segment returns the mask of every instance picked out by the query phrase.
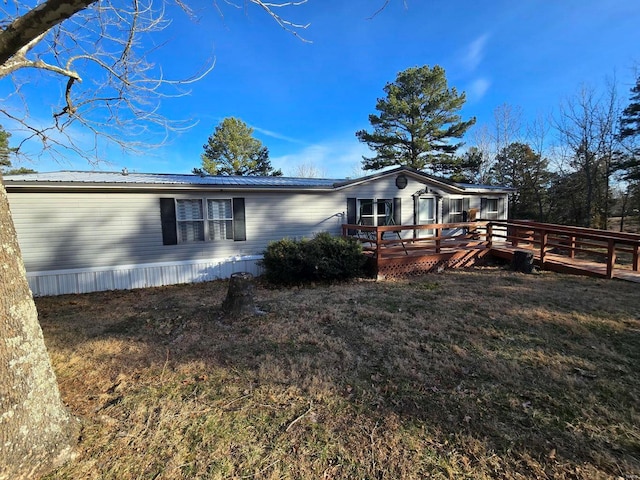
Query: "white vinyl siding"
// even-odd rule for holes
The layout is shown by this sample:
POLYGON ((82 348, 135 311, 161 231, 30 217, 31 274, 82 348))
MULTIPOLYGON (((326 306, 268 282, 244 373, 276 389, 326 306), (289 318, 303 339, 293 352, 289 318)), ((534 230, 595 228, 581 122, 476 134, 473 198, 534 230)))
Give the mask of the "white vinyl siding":
MULTIPOLYGON (((229 194, 217 199, 209 192, 190 193, 156 192, 122 193, 86 192, 68 193, 48 192, 9 192, 9 201, 27 271, 40 271, 144 264, 145 263, 191 261, 213 258, 260 255, 269 242, 287 237, 292 238, 312 237, 316 233, 325 231, 339 236, 346 204, 346 194, 279 192, 242 192, 245 202, 247 241, 232 241, 233 231, 231 219, 219 213, 220 219, 211 218, 219 227, 219 236, 225 235, 226 241, 196 241, 180 243, 176 245, 163 245, 163 241, 159 199, 163 197, 199 201, 206 199, 223 201, 225 214, 229 214, 229 194)), ((209 221, 207 211, 205 218, 208 227, 209 221)))
MULTIPOLYGON (((385 177, 331 192, 305 191, 217 191, 200 188, 187 190, 164 186, 106 191, 71 186, 64 191, 41 187, 27 191, 7 185, 10 206, 27 272, 40 272, 73 269, 109 271, 110 267, 189 262, 194 265, 206 265, 208 260, 260 255, 271 241, 287 238, 309 238, 320 231, 340 235, 342 223, 346 223, 347 198, 372 199, 402 199, 401 224, 408 225, 415 223, 417 213, 414 204, 414 195, 425 189, 425 184, 410 177, 407 188, 400 190, 395 185, 393 177, 385 177), (184 235, 202 239, 196 224, 204 224, 204 238, 223 238, 228 241, 190 241, 173 245, 163 245, 160 198, 191 201, 184 206, 202 205, 202 214, 185 212, 181 222, 192 222, 184 235), (233 222, 230 198, 244 197, 246 241, 231 241, 233 222)), ((201 278, 211 278, 213 267, 193 267, 201 278)), ((433 194, 436 202, 442 202, 442 192, 430 187, 427 195, 433 194)), ((480 208, 480 194, 471 198, 471 208, 480 208)), ((500 198, 501 205, 506 205, 506 195, 500 198)), ((178 223, 178 206, 176 202, 176 231, 178 223)))

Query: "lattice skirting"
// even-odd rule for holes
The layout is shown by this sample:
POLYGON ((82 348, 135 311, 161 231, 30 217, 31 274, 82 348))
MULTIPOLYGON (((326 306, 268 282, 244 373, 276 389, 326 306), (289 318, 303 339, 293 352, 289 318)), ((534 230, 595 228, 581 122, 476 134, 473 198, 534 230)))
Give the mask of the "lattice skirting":
POLYGON ((468 250, 444 253, 436 255, 420 256, 406 256, 402 257, 386 258, 379 260, 374 272, 377 278, 398 278, 408 276, 434 272, 446 269, 468 267, 483 263, 488 254, 488 250, 482 249, 480 250, 468 250))

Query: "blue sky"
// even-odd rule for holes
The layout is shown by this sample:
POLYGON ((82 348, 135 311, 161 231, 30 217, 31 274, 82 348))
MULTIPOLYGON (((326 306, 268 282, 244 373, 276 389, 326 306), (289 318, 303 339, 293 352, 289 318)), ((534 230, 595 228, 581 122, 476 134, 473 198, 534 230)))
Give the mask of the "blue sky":
MULTIPOLYGON (((162 113, 171 118, 189 118, 199 122, 191 130, 172 137, 167 145, 139 156, 112 150, 108 164, 99 165, 97 169, 186 174, 199 165, 202 146, 217 124, 226 116, 236 116, 255 128, 255 134, 269 149, 273 166, 289 175, 298 163, 313 164, 331 178, 357 175, 362 155, 368 154, 367 148, 356 140, 355 131, 369 127, 368 119, 385 84, 394 80, 397 72, 413 66, 440 64, 446 71, 449 84, 468 94, 463 117, 475 116, 479 125, 492 122, 494 108, 505 103, 522 108, 525 120, 554 112, 562 100, 576 93, 583 83, 600 89, 608 78, 616 77, 622 99, 626 101, 634 77, 634 68, 640 65, 640 0, 391 0, 386 9, 369 19, 385 0, 310 0, 303 5, 282 10, 282 15, 294 21, 311 25, 301 34, 312 43, 303 42, 281 29, 256 7, 239 10, 223 5, 223 18, 206 2, 196 13, 200 20, 195 23, 179 14, 164 33, 170 41, 159 51, 157 59, 167 76, 180 77, 195 71, 214 53, 216 61, 215 69, 203 80, 191 86, 189 96, 163 100, 162 113)), ((85 160, 72 158, 57 164, 44 156, 28 166, 41 171, 91 168, 85 160)), ((46 110, 51 101, 40 87, 38 100, 46 110)))

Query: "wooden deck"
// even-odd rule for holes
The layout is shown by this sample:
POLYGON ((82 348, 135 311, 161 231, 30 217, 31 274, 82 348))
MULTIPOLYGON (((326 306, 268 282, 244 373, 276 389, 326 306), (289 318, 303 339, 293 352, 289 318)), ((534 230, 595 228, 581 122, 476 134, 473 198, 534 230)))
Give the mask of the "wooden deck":
MULTIPOLYGON (((611 277, 607 277, 607 267, 606 263, 593 261, 587 259, 571 258, 566 256, 549 253, 545 255, 544 265, 541 265, 539 253, 535 250, 531 249, 534 256, 534 262, 539 268, 550 271, 603 278, 613 278, 640 283, 640 272, 622 266, 613 270, 611 277)), ((525 248, 512 246, 507 244, 500 245, 494 244, 490 251, 490 255, 506 259, 510 261, 515 251, 520 250, 525 250, 525 248)))
POLYGON ((491 256, 511 260, 515 251, 526 250, 534 253, 534 261, 540 269, 605 278, 613 278, 640 283, 638 254, 640 247, 640 235, 522 221, 480 221, 465 223, 374 227, 359 225, 343 225, 343 235, 358 238, 370 260, 371 267, 375 276, 388 278, 469 266, 486 262, 491 256))

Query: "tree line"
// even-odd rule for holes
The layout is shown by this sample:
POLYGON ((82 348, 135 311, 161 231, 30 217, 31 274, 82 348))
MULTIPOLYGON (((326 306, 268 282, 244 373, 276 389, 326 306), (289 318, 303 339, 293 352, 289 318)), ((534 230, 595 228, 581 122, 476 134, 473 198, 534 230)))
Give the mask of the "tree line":
MULTIPOLYGON (((385 84, 383 97, 378 99, 375 106, 377 113, 369 115, 371 130, 358 130, 355 137, 368 145, 374 155, 362 159, 362 169, 375 171, 389 166, 402 165, 460 182, 507 186, 515 189, 509 200, 509 211, 512 218, 607 229, 610 217, 621 217, 620 230, 629 215, 637 215, 640 209, 640 75, 632 88, 625 109, 618 100, 615 85, 609 85, 604 93, 585 86, 561 103, 555 115, 525 123, 521 108, 505 104, 495 108, 493 122, 478 127, 470 135, 470 130, 476 123, 476 118, 463 119, 460 112, 466 100, 465 93, 448 86, 444 68, 426 66, 410 68, 398 73, 395 81, 385 84), (465 134, 470 141, 463 150, 465 134)), ((253 129, 238 118, 224 118, 203 146, 202 165, 193 169, 194 173, 205 175, 283 175, 272 167, 267 148, 253 136, 253 129)), ((316 169, 295 172, 300 176, 315 175, 316 169)))
POLYGON ((476 129, 466 150, 462 151, 462 138, 476 122, 475 118, 464 120, 459 113, 465 101, 465 95, 448 86, 444 70, 436 65, 410 68, 398 74, 396 80, 384 86, 385 96, 376 102, 377 113, 368 117, 373 130, 356 131, 357 138, 368 145, 375 155, 363 158, 362 165, 363 170, 374 170, 393 165, 402 165, 465 183, 482 183, 516 188, 509 201, 510 218, 514 218, 607 229, 609 219, 614 215, 621 217, 621 230, 626 216, 640 211, 640 75, 631 91, 627 105, 622 109, 614 84, 602 93, 585 86, 561 104, 556 115, 523 124, 521 109, 507 105, 495 108, 493 123, 476 129))

